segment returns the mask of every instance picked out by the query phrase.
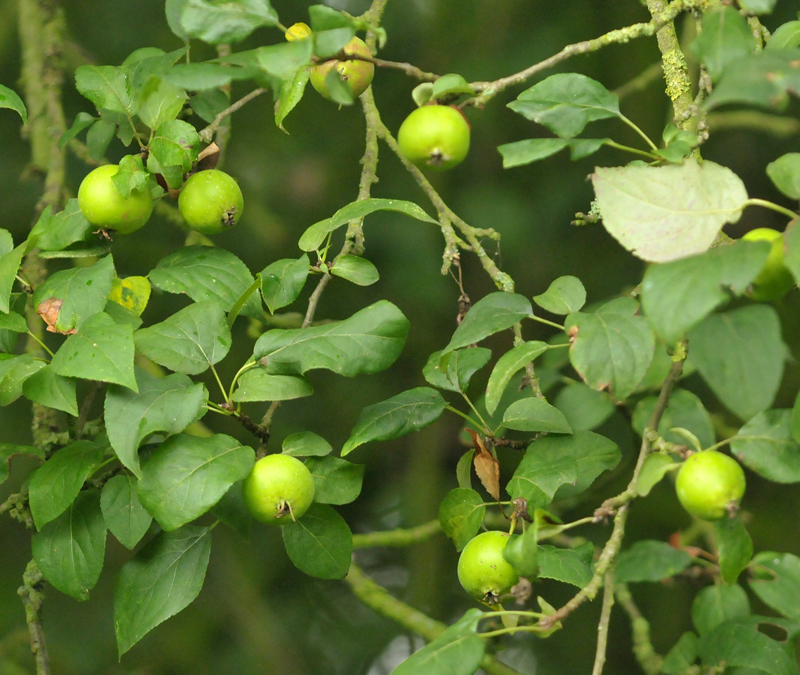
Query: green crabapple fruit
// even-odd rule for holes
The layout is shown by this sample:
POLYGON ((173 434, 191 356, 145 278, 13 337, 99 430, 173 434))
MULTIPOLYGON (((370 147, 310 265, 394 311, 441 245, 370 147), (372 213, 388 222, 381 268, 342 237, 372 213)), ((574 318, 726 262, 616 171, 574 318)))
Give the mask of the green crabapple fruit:
POLYGON ((487 531, 479 534, 468 542, 461 553, 457 568, 459 582, 465 590, 478 600, 493 604, 519 581, 518 575, 510 563, 505 560, 503 551, 510 538, 509 534, 499 531, 487 531))
POLYGON ((741 239, 749 241, 766 241, 771 243, 771 248, 765 264, 752 283, 751 298, 762 301, 769 301, 779 299, 795 285, 792 274, 784 265, 783 234, 777 231, 769 228, 757 228, 746 233, 741 239))
POLYGON ((153 209, 153 201, 150 191, 146 188, 142 190, 133 190, 129 197, 122 197, 111 178, 119 172, 119 166, 110 164, 100 166, 91 171, 83 180, 78 191, 78 204, 81 212, 88 222, 105 230, 112 230, 121 234, 131 233, 141 228, 148 221, 153 209))
MULTIPOLYGON (((374 74, 374 63, 362 60, 344 60, 332 59, 311 68, 310 82, 315 90, 328 100, 333 100, 325 78, 333 68, 338 72, 339 76, 354 98, 360 96, 372 82, 374 74)), ((354 55, 364 57, 371 57, 371 53, 367 45, 357 37, 353 37, 343 48, 344 55, 354 55)))
POLYGON ((243 195, 237 183, 230 175, 215 169, 210 169, 193 174, 184 184, 178 199, 180 212, 189 227, 204 234, 210 235, 222 232, 236 224, 240 218, 243 210, 243 195))
POLYGON ((420 168, 430 168, 436 170, 444 170, 452 168, 464 160, 468 152, 470 143, 470 126, 464 114, 456 107, 440 105, 425 105, 413 111, 402 124, 398 133, 398 142, 402 153, 407 159, 420 168))
POLYGON ((678 472, 676 483, 676 490, 679 501, 688 512, 704 520, 719 520, 734 513, 745 491, 745 474, 739 463, 731 457, 714 450, 706 450, 691 455, 683 464, 678 472))
POLYGON ((292 456, 281 454, 271 454, 257 461, 253 469, 243 481, 243 493, 246 506, 255 519, 267 524, 283 525, 298 519, 305 513, 313 501, 315 486, 310 472, 303 462, 292 456))

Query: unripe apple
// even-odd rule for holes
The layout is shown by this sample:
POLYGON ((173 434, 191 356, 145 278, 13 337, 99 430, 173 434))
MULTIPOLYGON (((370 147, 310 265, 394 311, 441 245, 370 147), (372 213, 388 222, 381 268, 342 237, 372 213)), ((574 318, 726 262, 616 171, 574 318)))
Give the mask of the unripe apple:
POLYGON ((289 455, 279 454, 271 454, 257 461, 252 470, 243 483, 243 493, 246 506, 255 519, 267 524, 285 525, 298 519, 305 513, 313 501, 315 486, 310 472, 303 462, 289 455))
MULTIPOLYGON (((374 63, 362 60, 344 60, 332 59, 311 68, 310 81, 314 89, 327 99, 334 100, 326 83, 326 76, 334 68, 354 98, 362 94, 372 82, 374 74, 374 63)), ((367 45, 357 37, 353 37, 343 48, 344 55, 355 55, 365 57, 371 57, 371 53, 367 45)))
POLYGON ((241 216, 243 209, 243 196, 237 182, 229 175, 219 170, 211 169, 195 173, 186 181, 179 195, 179 209, 188 226, 204 234, 211 235, 222 232, 236 224, 241 216))
POLYGON ((148 220, 153 210, 153 200, 149 189, 133 190, 128 197, 122 197, 111 178, 119 172, 119 165, 109 164, 97 167, 84 178, 78 190, 78 204, 81 212, 88 222, 100 228, 122 234, 131 233, 141 228, 148 220))
POLYGON ((738 462, 729 456, 714 450, 706 450, 691 455, 682 465, 676 478, 676 490, 679 501, 688 512, 704 520, 719 520, 735 512, 744 493, 746 485, 744 471, 738 462))
POLYGON ((398 133, 398 142, 402 153, 407 159, 420 168, 430 168, 436 170, 445 170, 453 167, 462 162, 468 153, 470 142, 470 127, 465 115, 456 107, 440 105, 425 105, 413 111, 402 124, 398 133))
POLYGON ((518 574, 510 563, 503 557, 503 550, 511 537, 507 533, 499 531, 487 531, 479 534, 468 542, 461 553, 457 567, 459 581, 464 589, 477 599, 491 604, 497 601, 500 596, 508 592, 519 580, 518 574))

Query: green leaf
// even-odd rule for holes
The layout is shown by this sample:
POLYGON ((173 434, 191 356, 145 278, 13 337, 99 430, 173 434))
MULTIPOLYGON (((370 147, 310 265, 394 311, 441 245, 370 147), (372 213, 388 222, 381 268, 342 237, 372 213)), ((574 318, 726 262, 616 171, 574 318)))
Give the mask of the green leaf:
POLYGON ((453 540, 458 551, 462 550, 467 543, 477 534, 483 521, 486 508, 480 495, 472 489, 460 487, 448 492, 441 504, 439 510, 439 520, 445 535, 453 540))
POLYGON ((704 14, 700 26, 700 32, 697 38, 691 43, 691 49, 706 67, 714 82, 718 81, 727 64, 755 50, 756 46, 756 40, 744 17, 731 7, 723 7, 704 14))
POLYGON ((754 570, 753 578, 749 580, 749 586, 759 599, 771 608, 790 619, 800 620, 800 558, 790 553, 767 552, 760 553, 754 557, 753 562, 756 566, 754 570))
MULTIPOLYGON (((112 121, 108 119, 100 119, 92 124, 87 133, 86 141, 89 157, 98 162, 102 160, 111 142, 119 131, 117 125, 112 121)), ((108 113, 110 116, 114 113, 108 113)), ((106 111, 101 112, 106 113, 106 111)))
POLYGON ((698 639, 696 634, 691 632, 685 632, 665 656, 661 668, 662 672, 668 675, 682 675, 693 665, 697 658, 697 645, 698 639))
POLYGON ((289 400, 308 396, 313 393, 313 386, 304 377, 289 375, 269 375, 263 367, 256 367, 245 372, 238 381, 238 385, 232 396, 232 400, 236 402, 275 401, 289 400))
POLYGON ((570 314, 565 321, 565 326, 571 337, 570 361, 589 387, 599 390, 608 389, 616 401, 622 401, 634 392, 639 382, 643 379, 652 360, 655 348, 655 337, 645 317, 634 314, 639 306, 632 302, 623 304, 608 303, 592 314, 577 312, 570 314))
POLYGON ((281 531, 288 556, 294 565, 303 572, 311 576, 324 579, 343 579, 349 570, 353 548, 351 532, 344 520, 332 507, 322 504, 312 504, 306 513, 298 520, 281 527, 281 531))
POLYGON ((675 548, 664 542, 653 540, 643 540, 635 543, 628 549, 619 554, 615 575, 615 583, 650 582, 658 582, 673 576, 679 573, 691 565, 691 556, 684 551, 675 548))
POLYGON ((216 301, 204 301, 195 303, 177 312, 164 321, 147 328, 139 329, 134 336, 136 349, 155 362, 174 371, 195 375, 203 372, 226 357, 231 345, 231 336, 223 310, 216 301))
MULTIPOLYGON (((224 249, 206 246, 188 246, 179 249, 160 260, 156 268, 149 273, 149 277, 154 286, 166 292, 187 295, 196 302, 215 300, 225 312, 230 311, 234 304, 253 283, 255 279, 244 263, 235 255, 224 249)), ((252 297, 245 304, 242 313, 253 318, 258 318, 263 315, 257 295, 252 297)))
POLYGON ((15 445, 2 443, 0 446, 0 485, 6 481, 9 475, 9 463, 11 458, 16 455, 27 455, 39 458, 44 461, 45 457, 44 451, 34 446, 15 445))
POLYGON ((559 410, 542 399, 534 397, 520 399, 509 406, 504 413, 503 424, 506 428, 522 431, 535 431, 567 434, 571 434, 572 430, 564 415, 559 410))
POLYGON ((714 523, 717 542, 718 555, 721 575, 729 584, 735 584, 741 572, 748 566, 753 554, 753 545, 750 536, 740 518, 736 517, 731 518, 727 517, 714 523))
POLYGON ((450 73, 439 77, 433 84, 431 92, 431 98, 436 100, 456 94, 466 94, 473 95, 475 92, 464 77, 455 73, 450 73))
POLYGON ((22 260, 29 248, 29 242, 25 242, 0 257, 0 312, 5 313, 9 313, 13 286, 22 260))
POLYGON ((782 643, 772 639, 758 630, 758 626, 730 621, 719 625, 713 631, 701 636, 698 647, 699 655, 704 666, 715 667, 724 662, 726 669, 740 668, 769 673, 771 675, 796 675, 797 668, 794 658, 789 656, 782 643))
POLYGON ((493 415, 497 408, 511 378, 528 363, 532 362, 536 357, 544 353, 549 347, 546 343, 539 341, 534 341, 519 344, 501 357, 493 369, 487 385, 485 404, 488 412, 493 415))
POLYGON ((648 455, 645 459, 636 484, 636 492, 641 496, 647 496, 655 485, 662 480, 668 472, 679 469, 680 463, 673 461, 669 455, 658 453, 648 455))
POLYGON ((582 588, 588 584, 592 577, 592 569, 591 564, 594 547, 590 542, 586 542, 573 549, 566 549, 548 545, 539 546, 538 556, 539 568, 538 577, 558 580, 582 588))
POLYGON ((85 129, 93 124, 98 119, 86 112, 79 112, 76 116, 71 127, 60 136, 58 143, 59 150, 63 150, 66 145, 80 134, 85 129))
POLYGON ((276 25, 279 17, 267 0, 229 0, 221 4, 208 0, 187 0, 180 15, 180 27, 188 37, 197 38, 210 44, 236 43, 243 40, 259 27, 276 25))
POLYGON ((790 423, 791 429, 791 437, 800 444, 800 393, 799 391, 792 410, 790 423))
POLYGON ((179 433, 191 424, 199 420, 205 414, 208 392, 202 383, 195 384, 186 375, 174 374, 159 379, 142 370, 136 369, 135 374, 138 387, 138 393, 124 387, 111 385, 105 399, 105 422, 109 441, 122 464, 137 476, 141 477, 138 453, 138 448, 146 438, 155 432, 164 432, 167 436, 179 433))
POLYGON ((441 357, 444 352, 440 351, 434 352, 429 358, 423 369, 423 375, 428 383, 446 391, 461 392, 466 392, 471 377, 488 362, 491 357, 491 350, 478 347, 474 347, 451 352, 446 360, 446 366, 443 373, 442 368, 443 364, 441 357))
POLYGON ((108 480, 103 487, 100 503, 105 524, 114 536, 128 549, 133 549, 139 542, 149 529, 152 518, 140 503, 136 490, 137 481, 135 477, 124 475, 117 475, 108 480))
POLYGON ((674 344, 689 330, 715 309, 728 301, 732 293, 741 296, 766 263, 770 248, 765 242, 739 241, 730 245, 718 247, 696 256, 660 265, 651 265, 646 272, 642 284, 642 308, 659 336, 669 345, 674 344))
POLYGON ((419 387, 404 392, 384 401, 365 408, 362 412, 356 425, 342 448, 342 456, 345 456, 361 445, 373 441, 392 440, 426 427, 440 417, 446 406, 446 402, 438 391, 427 387, 419 387))
POLYGON ((255 454, 251 447, 242 445, 232 437, 221 434, 205 437, 199 437, 180 434, 171 437, 162 443, 152 454, 141 470, 142 475, 138 487, 138 495, 143 505, 165 531, 175 530, 205 513, 218 502, 234 482, 242 479, 251 471, 255 461, 255 454))
POLYGON ((101 312, 84 321, 77 333, 68 337, 51 362, 51 368, 55 374, 63 376, 97 380, 104 382, 120 384, 136 391, 137 387, 133 368, 134 346, 132 326, 118 324, 108 315, 101 312))
POLYGON ((149 281, 146 277, 136 276, 132 276, 122 279, 114 278, 112 282, 112 290, 109 296, 109 300, 119 305, 129 312, 138 317, 143 313, 149 301, 151 293, 151 285, 149 281))
POLYGON ((98 581, 104 561, 106 537, 106 528, 101 511, 99 494, 93 490, 82 492, 60 517, 44 526, 41 531, 33 535, 31 543, 33 558, 47 581, 60 591, 78 600, 88 600, 89 592, 98 581))
POLYGON ((561 411, 573 431, 591 430, 599 426, 613 414, 616 408, 606 393, 594 390, 582 383, 571 383, 560 390, 555 399, 553 405, 561 411))
POLYGON ((242 488, 242 481, 236 481, 231 487, 214 507, 211 512, 221 521, 236 531, 246 540, 250 539, 252 527, 255 521, 245 503, 242 488))
MULTIPOLYGON (((686 390, 676 388, 670 396, 668 404, 659 424, 658 434, 668 442, 679 444, 684 444, 687 440, 677 433, 670 431, 674 426, 690 430, 698 439, 702 448, 707 448, 715 443, 715 434, 711 418, 700 399, 694 394, 686 390)), ((641 437, 657 405, 657 397, 647 397, 638 402, 633 412, 632 426, 641 437)))
POLYGON ((692 158, 681 165, 598 168, 592 177, 598 207, 606 230, 623 246, 639 258, 653 262, 665 262, 704 252, 708 249, 724 225, 738 221, 748 197, 744 184, 730 169, 710 161, 698 162, 692 158))
POLYGON ((796 20, 787 22, 778 27, 773 33, 765 48, 768 50, 774 50, 789 49, 800 46, 800 21, 796 20))
POLYGON ((75 72, 76 87, 81 94, 92 102, 99 109, 103 109, 125 115, 131 115, 135 114, 134 98, 132 90, 130 71, 124 67, 87 65, 81 65, 75 72))
POLYGON ((211 539, 209 527, 186 526, 177 531, 160 533, 123 566, 117 578, 114 593, 114 619, 118 648, 120 657, 151 630, 190 604, 198 595, 202 587, 210 555, 211 539))
POLYGON ((512 535, 502 552, 504 558, 520 576, 534 578, 537 574, 539 568, 538 559, 539 548, 537 542, 537 522, 535 521, 520 535, 512 535))
POLYGON ((513 500, 523 496, 528 502, 529 510, 548 506, 558 490, 560 499, 579 494, 589 487, 596 477, 606 470, 614 468, 619 462, 621 454, 617 445, 609 439, 589 431, 582 431, 570 436, 547 436, 536 441, 528 447, 523 458, 506 488, 513 500))
POLYGON ((2 377, 0 381, 0 405, 5 406, 13 402, 23 395, 24 382, 38 371, 46 367, 46 364, 41 361, 35 360, 29 354, 24 354, 14 358, 14 364, 2 377))
MULTIPOLYGON (((793 220, 783 233, 784 253, 784 266, 789 269, 794 277, 796 282, 800 279, 800 231, 799 220, 793 220)), ((0 265, 3 263, 0 259, 0 265)))
POLYGON ((103 459, 104 451, 102 447, 90 441, 76 441, 54 453, 46 462, 33 473, 28 489, 30 507, 35 525, 39 529, 62 514, 77 497, 84 483, 103 459))
POLYGON ((284 259, 276 261, 265 268, 261 273, 262 284, 261 289, 264 300, 271 313, 294 302, 302 290, 307 278, 309 269, 309 257, 304 253, 298 260, 284 259))
POLYGON ((736 619, 743 619, 750 616, 750 603, 744 589, 737 584, 715 584, 711 586, 707 586, 695 596, 692 606, 692 622, 700 635, 709 633, 722 623, 736 619))
POLYGON ((330 268, 330 273, 334 275, 345 279, 359 286, 368 286, 377 282, 380 277, 378 270, 371 262, 359 256, 347 255, 342 255, 335 259, 334 266, 330 268))
POLYGON ((137 111, 140 118, 145 125, 152 129, 156 129, 166 122, 174 120, 181 111, 188 97, 183 89, 152 74, 138 93, 137 102, 137 111))
POLYGON ((725 406, 745 420, 770 407, 778 390, 784 368, 785 352, 778 315, 771 306, 760 304, 740 308, 721 314, 715 314, 708 317, 688 333, 691 350, 691 359, 704 379, 725 406))
POLYGON ((479 609, 470 609, 459 621, 449 627, 429 644, 418 651, 392 671, 392 675, 472 675, 476 672, 485 653, 486 645, 484 639, 477 635, 478 622, 483 614, 479 609))
POLYGON ((241 67, 219 63, 203 62, 201 63, 183 63, 174 65, 164 75, 164 80, 177 87, 194 92, 212 91, 219 87, 227 86, 233 81, 253 78, 259 71, 254 65, 241 67))
POLYGON ((751 14, 766 14, 771 13, 777 1, 778 0, 739 0, 739 4, 743 10, 751 14))
POLYGON ((497 148, 503 158, 503 168, 512 168, 525 165, 551 156, 569 146, 569 140, 558 138, 534 138, 501 145, 497 148))
POLYGON ((77 199, 70 199, 63 210, 53 215, 49 205, 43 212, 31 232, 30 237, 36 237, 37 247, 43 251, 59 251, 76 242, 85 240, 95 227, 85 219, 79 208, 77 199))
POLYGON ((472 306, 454 333, 449 343, 443 351, 448 352, 473 344, 493 334, 510 327, 533 314, 532 306, 529 300, 522 295, 504 292, 495 292, 484 297, 472 306))
POLYGON ((32 402, 51 408, 63 411, 75 417, 79 414, 77 402, 76 387, 76 382, 74 378, 60 376, 53 371, 52 367, 48 365, 26 379, 22 385, 23 393, 32 402))
POLYGON ((371 198, 350 203, 336 212, 332 217, 314 224, 305 231, 298 242, 300 249, 304 251, 312 251, 318 249, 324 242, 328 234, 343 226, 351 221, 359 221, 367 215, 379 210, 396 211, 421 221, 435 224, 438 222, 432 218, 420 207, 413 202, 402 200, 371 198))
POLYGON ((767 410, 755 416, 745 424, 731 442, 732 453, 749 468, 765 478, 780 483, 789 483, 800 482, 800 443, 792 436, 791 421, 791 412, 787 410, 767 410))
POLYGON ((37 287, 33 297, 34 306, 38 309, 42 302, 49 300, 58 300, 62 303, 55 322, 55 327, 58 332, 65 333, 80 327, 86 320, 103 311, 112 287, 112 282, 115 273, 112 255, 108 255, 89 267, 77 267, 57 272, 48 277, 44 283, 37 287))
POLYGON ((766 171, 775 186, 785 195, 795 200, 800 199, 800 153, 787 153, 767 165, 766 171))
POLYGON ((147 162, 147 167, 150 172, 163 174, 170 188, 180 188, 183 181, 183 173, 187 172, 197 160, 198 155, 199 135, 192 125, 181 120, 173 120, 162 123, 156 130, 149 144, 150 153, 147 162))
POLYGON ((314 501, 318 503, 340 505, 350 503, 356 499, 361 492, 365 465, 354 464, 329 455, 324 457, 309 457, 304 463, 311 473, 315 486, 314 501))
POLYGON ((323 368, 348 377, 359 374, 379 372, 389 367, 398 357, 405 343, 409 328, 409 322, 399 309, 390 302, 383 300, 366 307, 345 320, 307 328, 283 330, 279 329, 269 331, 261 336, 255 346, 255 358, 262 361, 268 372, 275 374, 303 374, 309 370, 323 368))
POLYGON ((280 90, 278 102, 275 111, 275 122, 277 127, 287 133, 283 125, 284 121, 290 112, 295 108, 302 98, 310 76, 308 68, 300 68, 294 75, 291 80, 287 80, 283 82, 280 90))
POLYGON ((530 120, 543 125, 562 138, 571 138, 580 134, 588 122, 614 117, 620 117, 618 97, 595 80, 576 73, 554 74, 521 93, 516 100, 509 103, 508 107, 530 120))
POLYGON ((562 276, 552 282, 545 293, 533 297, 533 301, 545 310, 554 314, 565 315, 579 311, 584 305, 586 301, 586 292, 582 282, 575 276, 562 276))
POLYGON ((788 103, 790 92, 796 94, 800 91, 800 80, 798 80, 796 62, 800 55, 800 49, 768 49, 745 56, 727 65, 720 80, 704 104, 705 109, 711 109, 730 103, 749 104, 769 108, 784 109, 788 103))
POLYGON ((306 431, 292 434, 284 439, 282 446, 282 450, 283 454, 300 457, 320 457, 328 455, 332 452, 332 447, 324 438, 312 432, 306 431))
POLYGON ((0 85, 0 108, 10 109, 16 111, 20 116, 24 125, 27 125, 27 110, 21 98, 11 89, 3 85, 0 85))
POLYGON ((255 50, 258 64, 265 74, 283 81, 291 81, 297 72, 311 63, 313 51, 313 39, 302 39, 269 46, 260 47, 255 50))

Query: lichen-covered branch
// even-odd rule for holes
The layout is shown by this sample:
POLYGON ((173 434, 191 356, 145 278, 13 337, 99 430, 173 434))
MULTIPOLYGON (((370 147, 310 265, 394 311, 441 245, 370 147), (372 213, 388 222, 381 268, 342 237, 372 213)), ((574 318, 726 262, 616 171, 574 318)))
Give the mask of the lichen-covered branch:
POLYGON ((596 647, 596 652, 592 675, 602 675, 604 664, 605 666, 611 611, 614 604, 614 586, 613 582, 614 576, 614 571, 613 566, 607 570, 604 580, 604 594, 600 620, 598 626, 598 639, 596 647))
POLYGON ((384 531, 353 535, 353 548, 388 547, 403 547, 422 542, 441 531, 441 525, 438 519, 412 528, 384 531))
POLYGON ((49 657, 42 625, 41 610, 44 599, 44 594, 41 589, 43 581, 43 576, 35 561, 30 560, 23 575, 23 585, 18 589, 18 593, 24 605, 29 634, 31 649, 35 659, 37 675, 50 675, 51 671, 49 657))
POLYGON ((629 590, 625 584, 618 584, 615 589, 616 597, 631 621, 633 641, 633 650, 637 660, 646 675, 658 675, 661 671, 663 659, 655 650, 650 639, 650 624, 643 616, 634 602, 629 590))

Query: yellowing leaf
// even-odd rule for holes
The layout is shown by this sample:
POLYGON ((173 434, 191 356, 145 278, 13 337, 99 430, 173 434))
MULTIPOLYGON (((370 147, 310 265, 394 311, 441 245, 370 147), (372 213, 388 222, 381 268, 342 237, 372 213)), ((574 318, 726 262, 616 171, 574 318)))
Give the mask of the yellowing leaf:
POLYGON ((138 316, 142 314, 148 303, 151 292, 151 286, 149 281, 146 277, 136 276, 131 276, 123 279, 115 278, 112 281, 112 289, 108 299, 115 302, 138 316))

